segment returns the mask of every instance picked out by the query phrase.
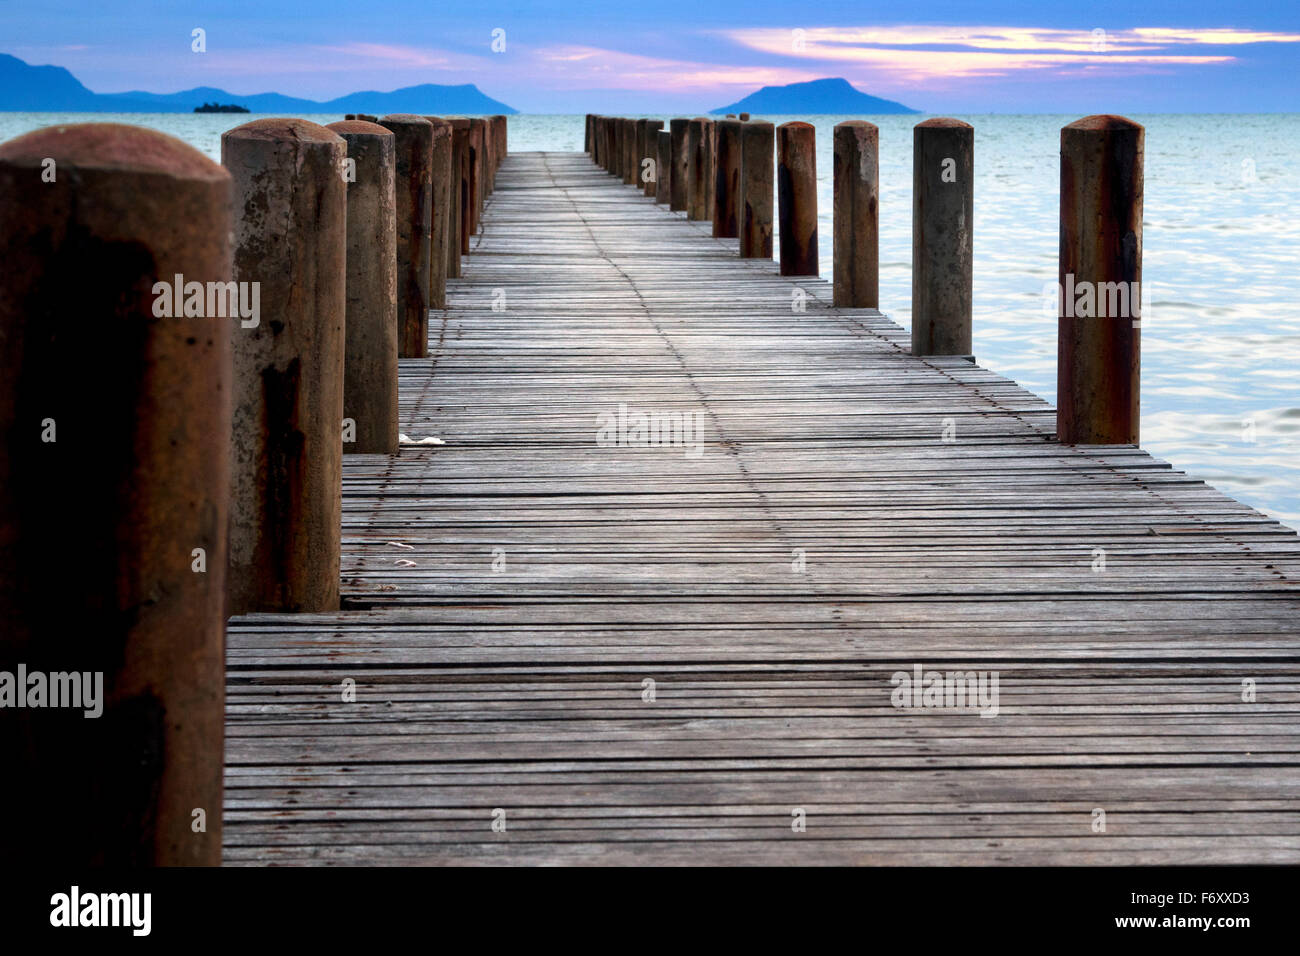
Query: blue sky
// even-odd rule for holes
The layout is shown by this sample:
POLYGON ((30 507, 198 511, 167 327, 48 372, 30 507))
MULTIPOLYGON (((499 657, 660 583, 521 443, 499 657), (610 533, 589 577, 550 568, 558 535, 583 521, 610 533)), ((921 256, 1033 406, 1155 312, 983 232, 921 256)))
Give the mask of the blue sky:
POLYGON ((1300 111, 1300 1, 1171 0, 1079 3, 928 0, 924 3, 763 0, 644 0, 632 3, 544 0, 509 3, 430 0, 226 0, 194 3, 151 0, 6 0, 0 3, 0 49, 32 63, 64 65, 95 92, 172 92, 204 84, 243 94, 272 91, 321 99, 365 89, 387 90, 419 83, 468 83, 525 112, 697 112, 730 102, 760 86, 842 75, 861 90, 931 112, 1235 112, 1300 111), (206 53, 191 52, 191 30, 206 30, 206 53), (493 51, 493 30, 504 30, 504 50, 493 51))

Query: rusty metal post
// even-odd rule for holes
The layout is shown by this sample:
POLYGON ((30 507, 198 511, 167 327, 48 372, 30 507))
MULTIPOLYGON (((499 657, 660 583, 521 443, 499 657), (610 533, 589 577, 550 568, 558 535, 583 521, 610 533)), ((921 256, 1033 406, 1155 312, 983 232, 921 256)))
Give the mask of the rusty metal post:
POLYGON ((343 121, 326 126, 345 141, 352 166, 347 187, 347 215, 345 351, 343 414, 343 453, 395 454, 398 450, 398 362, 396 280, 395 137, 389 129, 363 121, 343 121))
POLYGON ((833 302, 835 306, 853 308, 879 308, 878 212, 879 185, 878 160, 878 128, 869 122, 854 120, 835 125, 833 136, 833 302))
POLYGON ((1140 342, 1145 128, 1123 117, 1097 114, 1071 123, 1061 130, 1057 438, 1071 444, 1138 444, 1140 428, 1140 342))
POLYGON ((971 355, 972 344, 973 128, 960 120, 936 117, 914 126, 912 325, 912 353, 916 355, 971 355))
POLYGON ((713 197, 713 237, 734 238, 739 236, 739 198, 741 166, 741 136, 742 124, 736 119, 725 119, 715 124, 716 136, 715 171, 713 197))
MULTIPOLYGON (((239 282, 259 283, 262 315, 257 325, 236 330, 233 349, 232 500, 230 523, 230 611, 335 611, 339 602, 341 471, 346 295, 346 185, 341 174, 346 153, 345 141, 324 127, 299 119, 257 119, 223 134, 221 158, 233 177, 234 208, 243 212, 235 228, 234 278, 239 282)), ((411 129, 416 118, 397 125, 411 129)))
POLYGON ((658 148, 658 133, 663 129, 663 120, 645 120, 645 139, 643 157, 643 171, 641 179, 644 195, 656 199, 658 178, 662 175, 659 167, 658 148), (650 160, 648 173, 645 169, 645 161, 650 160))
POLYGON ((432 124, 422 117, 409 114, 393 114, 382 118, 378 124, 394 132, 396 166, 397 268, 399 355, 403 357, 423 357, 427 356, 432 205, 432 124))
POLYGON ((815 155, 815 128, 805 122, 788 122, 776 128, 780 274, 785 275, 817 275, 819 263, 815 155))
POLYGON ((690 121, 685 118, 673 118, 669 122, 671 158, 669 206, 671 211, 687 211, 687 185, 689 178, 688 128, 690 121))
POLYGON ((708 221, 712 215, 711 197, 712 161, 712 131, 713 121, 704 117, 697 117, 689 121, 687 132, 687 210, 689 219, 708 221))
POLYGON ((772 258, 773 249, 774 161, 774 125, 765 121, 743 124, 740 131, 741 147, 741 182, 738 200, 740 211, 739 238, 739 253, 742 258, 772 258))
POLYGON ((27 698, 32 677, 74 674, 83 695, 75 706, 26 708, 11 697, 0 713, 0 748, 6 764, 0 802, 6 859, 13 865, 43 862, 70 869, 220 864, 222 840, 225 600, 232 325, 206 289, 231 281, 231 182, 226 171, 180 140, 138 127, 96 123, 44 128, 0 144, 0 669, 16 677, 17 694, 27 698))
POLYGON ((431 201, 429 307, 435 309, 446 309, 446 286, 448 274, 448 252, 450 236, 453 231, 450 227, 452 146, 453 128, 450 122, 435 116, 425 116, 433 126, 431 168, 431 201))
POLYGON ((656 203, 663 204, 669 204, 671 194, 673 170, 672 165, 671 132, 661 128, 656 132, 656 172, 657 178, 654 195, 656 203))
POLYGON ((467 205, 464 177, 467 160, 467 142, 470 123, 467 118, 452 118, 448 120, 452 130, 451 154, 449 174, 449 190, 447 252, 447 277, 458 278, 462 275, 461 258, 467 239, 463 234, 465 212, 467 205))

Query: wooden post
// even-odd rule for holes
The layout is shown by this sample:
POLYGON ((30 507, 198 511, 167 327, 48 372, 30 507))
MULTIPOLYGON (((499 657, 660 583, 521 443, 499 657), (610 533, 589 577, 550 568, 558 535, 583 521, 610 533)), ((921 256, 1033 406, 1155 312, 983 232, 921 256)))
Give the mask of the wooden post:
POLYGON ((640 191, 644 191, 644 183, 643 176, 645 171, 644 160, 647 155, 647 148, 648 132, 647 128, 648 119, 643 118, 634 120, 634 146, 633 167, 634 175, 632 185, 640 191))
POLYGON ((742 124, 736 119, 725 119, 715 123, 716 137, 715 169, 713 198, 713 237, 734 238, 739 236, 739 215, 738 196, 740 188, 741 154, 741 144, 740 139, 742 124))
POLYGON ((493 187, 493 178, 495 166, 494 151, 495 127, 490 118, 484 118, 482 127, 483 141, 481 180, 482 188, 481 193, 484 203, 491 194, 493 187))
POLYGON ((432 214, 432 151, 433 125, 423 117, 407 114, 394 114, 383 117, 378 124, 392 131, 395 137, 395 162, 399 354, 403 357, 427 357, 432 214))
POLYGON ((449 212, 451 204, 451 177, 453 129, 449 121, 435 116, 425 116, 433 126, 431 166, 431 199, 429 307, 435 309, 446 309, 446 287, 448 272, 448 251, 449 237, 453 231, 449 226, 449 212))
POLYGON ((343 453, 397 454, 398 448, 398 388, 396 278, 395 140, 392 132, 376 124, 359 121, 343 121, 326 127, 344 139, 353 168, 347 187, 347 216, 345 353, 343 410, 344 424, 343 453), (348 422, 352 423, 353 441, 349 441, 348 422))
POLYGON ((470 202, 470 239, 478 233, 485 195, 484 191, 485 187, 483 172, 485 147, 484 120, 479 117, 470 117, 470 125, 469 188, 470 202))
POLYGON ((689 174, 689 164, 688 129, 690 121, 685 118, 674 118, 669 121, 671 159, 669 207, 671 211, 686 211, 689 174))
POLYGON ((605 121, 606 129, 606 155, 604 167, 608 173, 615 173, 618 151, 618 119, 614 117, 607 117, 605 121))
POLYGON ((584 152, 591 156, 593 150, 593 141, 592 136, 593 114, 589 113, 585 115, 584 128, 584 152))
POLYGON ((916 355, 971 355, 972 344, 973 127, 956 119, 934 118, 914 126, 912 325, 912 353, 916 355))
POLYGON ((649 197, 656 198, 658 180, 663 173, 659 167, 658 146, 658 133, 663 129, 663 120, 645 120, 645 141, 643 159, 643 169, 645 159, 650 160, 649 169, 652 173, 648 179, 644 173, 641 180, 644 194, 649 197))
POLYGON ((458 278, 462 276, 461 257, 467 245, 468 238, 464 233, 467 204, 465 173, 468 160, 468 140, 470 124, 468 118, 452 118, 448 121, 452 129, 452 153, 449 174, 449 195, 447 251, 447 274, 449 278, 458 278))
POLYGON ((1097 114, 1071 123, 1061 130, 1057 433, 1059 441, 1074 444, 1138 444, 1140 419, 1140 341, 1145 128, 1123 117, 1097 114))
POLYGON ((625 117, 622 121, 624 135, 622 175, 624 185, 634 185, 637 181, 636 120, 625 117))
POLYGON ((773 221, 774 125, 767 122, 745 123, 741 129, 741 166, 739 251, 740 257, 772 259, 773 250, 773 221))
POLYGON ((815 162, 815 128, 805 122, 788 122, 776 128, 777 152, 777 175, 779 206, 779 240, 780 274, 785 275, 817 275, 819 258, 818 245, 816 177, 815 162))
MULTIPOLYGON (((42 861, 69 870, 220 864, 222 839, 225 601, 232 337, 239 321, 207 306, 216 296, 199 291, 199 316, 188 308, 190 290, 231 281, 231 181, 226 171, 180 140, 136 126, 95 123, 44 128, 0 144, 0 606, 0 669, 14 676, 20 701, 37 675, 74 674, 86 696, 76 708, 25 707, 11 696, 0 716, 0 749, 6 764, 0 804, 6 858, 13 865, 42 861), (195 809, 201 810, 207 832, 194 832, 195 809)), ((237 310, 238 295, 220 302, 237 310)))
POLYGON ((506 116, 498 114, 492 117, 497 129, 496 142, 497 146, 496 159, 496 164, 498 168, 508 154, 508 120, 506 116))
POLYGON ((689 121, 687 137, 687 211, 689 220, 711 220, 712 211, 709 186, 712 174, 712 152, 711 145, 713 121, 705 117, 697 117, 689 121))
MULTIPOLYGON (((262 314, 256 327, 238 329, 234 336, 232 499, 230 526, 230 601, 232 613, 255 611, 328 611, 338 609, 339 594, 347 192, 341 171, 347 150, 342 139, 324 127, 299 119, 263 119, 232 129, 222 136, 222 158, 234 181, 234 209, 249 211, 236 221, 234 275, 239 282, 259 283, 262 314)), ((394 125, 425 132, 407 140, 425 144, 420 156, 427 156, 429 124, 416 116, 394 125)))
POLYGON ((835 306, 854 308, 879 308, 878 219, 878 128, 870 122, 855 120, 840 123, 834 127, 833 192, 833 302, 835 306))
POLYGON ((661 204, 669 204, 671 194, 673 170, 672 163, 671 132, 660 128, 656 134, 656 167, 657 181, 655 185, 655 202, 661 204))
POLYGON ((739 113, 739 120, 742 122, 747 122, 750 118, 750 114, 746 112, 739 113))

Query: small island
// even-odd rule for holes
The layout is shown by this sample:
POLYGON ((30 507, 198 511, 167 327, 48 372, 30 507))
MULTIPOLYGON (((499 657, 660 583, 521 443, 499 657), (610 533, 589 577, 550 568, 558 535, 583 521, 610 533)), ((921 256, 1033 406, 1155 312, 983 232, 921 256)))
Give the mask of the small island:
POLYGON ((200 106, 196 106, 193 111, 195 113, 250 113, 249 109, 240 105, 212 103, 205 102, 200 106))

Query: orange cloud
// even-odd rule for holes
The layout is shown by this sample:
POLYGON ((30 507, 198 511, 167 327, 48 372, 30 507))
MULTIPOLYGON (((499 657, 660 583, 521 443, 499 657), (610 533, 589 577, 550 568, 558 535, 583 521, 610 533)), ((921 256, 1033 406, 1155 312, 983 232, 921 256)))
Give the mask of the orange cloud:
POLYGON ((756 28, 722 31, 722 35, 744 47, 761 52, 807 60, 846 62, 885 69, 901 80, 916 81, 938 77, 955 78, 1005 75, 1018 71, 1072 67, 1117 67, 1133 69, 1225 63, 1235 59, 1231 55, 1180 52, 1178 46, 1300 42, 1300 35, 1295 34, 1218 29, 1143 28, 1117 31, 1099 29, 1079 31, 1025 27, 900 25, 881 27, 756 28))
POLYGON ((595 85, 616 89, 655 89, 671 92, 715 91, 720 87, 752 87, 756 85, 776 85, 816 79, 822 75, 815 71, 776 66, 736 66, 702 63, 654 57, 584 46, 541 48, 530 55, 544 68, 549 87, 579 89, 595 85))

